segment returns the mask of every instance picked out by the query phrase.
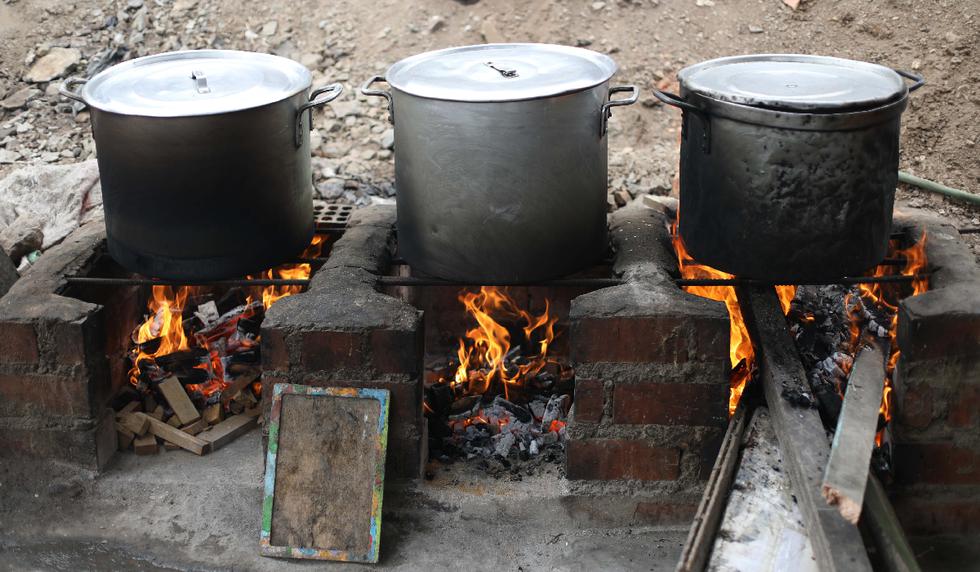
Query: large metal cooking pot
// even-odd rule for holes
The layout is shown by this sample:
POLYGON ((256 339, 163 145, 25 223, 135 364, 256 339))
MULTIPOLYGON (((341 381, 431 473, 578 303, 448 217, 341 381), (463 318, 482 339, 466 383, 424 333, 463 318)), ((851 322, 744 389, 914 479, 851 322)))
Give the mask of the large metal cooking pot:
POLYGON ((305 67, 289 59, 251 52, 203 50, 166 53, 136 59, 111 67, 89 80, 68 79, 61 94, 88 105, 97 149, 110 255, 126 268, 144 275, 181 280, 204 281, 238 276, 268 268, 302 252, 313 235, 312 184, 309 139, 313 108, 331 101, 343 91, 339 83, 311 91, 311 74, 305 67), (85 83, 80 93, 70 90, 74 85, 85 83))
POLYGON ((363 94, 387 98, 394 129, 399 253, 416 269, 433 276, 486 284, 509 284, 544 280, 572 273, 597 261, 607 248, 606 202, 607 188, 607 147, 606 124, 613 106, 635 103, 638 91, 632 86, 609 88, 609 80, 618 68, 610 57, 584 49, 542 44, 491 44, 448 49, 421 54, 399 61, 387 70, 386 76, 370 78, 361 89, 363 94), (392 87, 390 92, 370 88, 371 84, 384 79, 392 87), (629 91, 627 99, 609 100, 610 94, 629 91))
POLYGON ((716 59, 685 68, 678 75, 681 96, 655 91, 660 100, 684 110, 681 147, 679 232, 690 254, 700 262, 738 276, 785 282, 831 279, 846 275, 857 275, 879 263, 886 253, 890 233, 899 155, 900 116, 907 105, 908 93, 923 85, 922 77, 873 64, 828 57, 797 55, 752 55, 716 59), (907 88, 902 76, 916 81, 907 88))

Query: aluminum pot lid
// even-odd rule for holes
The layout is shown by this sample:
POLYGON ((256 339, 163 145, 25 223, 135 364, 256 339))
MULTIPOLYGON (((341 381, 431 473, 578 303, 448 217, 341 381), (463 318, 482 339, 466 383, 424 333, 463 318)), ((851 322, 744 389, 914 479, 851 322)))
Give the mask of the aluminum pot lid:
POLYGON ((387 69, 386 80, 393 88, 412 95, 434 99, 473 102, 495 102, 534 99, 589 89, 607 81, 618 70, 615 62, 607 56, 590 50, 566 46, 545 44, 486 44, 452 48, 424 53, 401 60, 387 69))
POLYGON ((687 91, 723 101, 764 108, 805 112, 809 111, 853 109, 870 109, 898 99, 908 92, 901 76, 893 70, 881 65, 832 57, 784 54, 761 54, 728 57, 711 60, 682 69, 678 75, 681 86, 687 91))
POLYGON ((175 117, 209 115, 249 109, 281 101, 309 88, 312 81, 311 73, 302 65, 290 59, 261 53, 224 50, 196 50, 163 53, 139 58, 116 65, 98 74, 86 83, 81 94, 87 104, 102 111, 122 114, 155 117, 175 117))

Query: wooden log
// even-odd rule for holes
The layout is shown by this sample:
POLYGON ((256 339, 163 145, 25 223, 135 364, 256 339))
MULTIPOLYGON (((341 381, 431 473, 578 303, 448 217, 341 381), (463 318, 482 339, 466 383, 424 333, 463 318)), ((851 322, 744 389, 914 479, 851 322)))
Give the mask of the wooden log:
POLYGON ((124 415, 129 413, 136 412, 143 405, 138 401, 133 401, 128 403, 121 409, 117 413, 117 417, 120 415, 124 415))
POLYGON ((253 428, 257 425, 257 416, 244 414, 230 417, 224 421, 216 425, 210 429, 199 434, 199 438, 209 443, 212 451, 219 449, 253 428))
POLYGON ((117 438, 118 450, 124 451, 129 449, 136 437, 136 434, 120 423, 116 420, 115 425, 117 433, 117 438))
POLYGON ((876 544, 884 565, 889 572, 921 572, 918 562, 893 509, 881 483, 874 475, 869 473, 864 500, 864 520, 876 544))
POLYGON ((124 427, 132 432, 137 436, 141 436, 145 435, 149 428, 149 422, 146 415, 141 413, 129 413, 118 417, 118 422, 124 427))
POLYGON ((829 459, 823 476, 822 493, 828 504, 837 507, 843 517, 853 524, 857 524, 861 514, 877 426, 885 376, 885 352, 875 345, 860 352, 855 361, 849 378, 841 412, 833 440, 829 459))
POLYGON ((202 455, 208 450, 209 446, 207 442, 202 440, 197 437, 184 432, 161 421, 142 413, 137 413, 133 415, 138 415, 148 419, 150 424, 149 433, 191 452, 198 455, 202 455))
POLYGON ((828 507, 821 494, 823 471, 829 457, 830 447, 818 411, 813 407, 800 404, 800 397, 810 394, 804 371, 774 289, 769 286, 743 286, 736 287, 738 301, 757 355, 765 395, 773 425, 814 552, 818 567, 822 571, 846 572, 872 571, 869 559, 857 527, 843 519, 835 508, 828 507))
POLYGON ((196 435, 205 430, 209 427, 208 423, 202 418, 191 424, 181 427, 181 430, 187 433, 192 435, 196 435))
POLYGON ((233 400, 239 392, 246 388, 260 376, 261 372, 256 368, 252 368, 249 372, 240 375, 230 382, 229 386, 222 391, 221 396, 221 403, 226 404, 233 400))
POLYGON ((221 422, 224 418, 224 411, 221 403, 216 403, 206 407, 203 412, 203 419, 210 425, 215 425, 221 422))
POLYGON ((133 444, 134 452, 138 455, 147 455, 158 454, 159 449, 155 435, 147 434, 134 439, 133 444))
POLYGON ((162 405, 157 405, 152 411, 146 414, 147 415, 152 418, 162 422, 164 416, 165 410, 162 405))
POLYGON ((187 394, 179 380, 176 376, 171 376, 159 384, 158 386, 165 399, 173 410, 179 421, 179 425, 185 425, 190 424, 200 419, 200 414, 195 406, 187 394))
POLYGON ((746 425, 745 405, 740 404, 730 421, 717 458, 711 472, 677 566, 677 572, 698 572, 703 570, 714 544, 714 538, 726 505, 729 491, 736 466, 741 441, 746 425))

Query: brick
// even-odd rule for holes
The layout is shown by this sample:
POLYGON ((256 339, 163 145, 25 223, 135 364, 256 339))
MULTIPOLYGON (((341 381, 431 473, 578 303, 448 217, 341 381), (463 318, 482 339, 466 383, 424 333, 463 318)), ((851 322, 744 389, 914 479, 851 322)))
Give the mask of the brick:
POLYGON ((896 513, 906 533, 911 536, 954 535, 974 535, 980 533, 980 499, 935 500, 921 497, 921 493, 895 495, 892 501, 896 513))
POLYGON ((416 376, 421 373, 423 360, 422 333, 415 331, 377 329, 370 332, 369 340, 373 365, 382 373, 401 373, 416 376))
POLYGON ((39 356, 37 338, 34 327, 31 323, 6 322, 0 324, 0 364, 37 364, 39 356))
POLYGON ((351 332, 309 331, 302 334, 302 365, 307 372, 330 370, 341 368, 362 368, 368 366, 364 350, 364 334, 351 332))
POLYGON ((929 426, 934 417, 933 410, 933 389, 929 384, 921 383, 905 388, 901 395, 900 399, 896 401, 897 421, 903 426, 918 429, 923 429, 929 426))
POLYGON ((82 364, 87 366, 86 345, 86 334, 92 329, 83 323, 56 321, 51 324, 51 339, 55 363, 62 365, 69 365, 82 364))
POLYGON ((424 442, 425 436, 407 439, 393 438, 389 437, 387 444, 387 450, 385 468, 385 479, 417 479, 421 477, 425 461, 424 457, 427 449, 424 442))
POLYGON ((93 413, 88 381, 52 375, 36 374, 0 374, 0 415, 14 416, 35 415, 46 415, 91 417, 93 413))
POLYGON ((685 316, 655 316, 651 317, 629 317, 583 318, 573 321, 570 328, 572 360, 578 362, 665 363, 681 363, 706 356, 711 357, 728 356, 729 325, 726 321, 685 316))
POLYGON ((640 441, 605 439, 594 440, 571 440, 567 446, 566 473, 568 478, 574 480, 620 480, 669 481, 676 480, 679 475, 680 450, 676 448, 652 446, 640 441))
POLYGON ((948 426, 958 429, 976 428, 977 424, 980 419, 980 387, 969 385, 960 387, 956 392, 952 403, 950 404, 947 422, 948 426))
POLYGON ((896 445, 893 457, 896 469, 896 482, 906 484, 980 485, 980 452, 943 442, 933 442, 931 443, 905 443, 896 445))
POLYGON ((980 297, 972 283, 958 288, 943 288, 905 299, 899 304, 898 336, 897 340, 905 359, 916 360, 957 357, 980 359, 980 297))
POLYGON ((723 426, 727 420, 728 397, 728 385, 704 383, 632 383, 616 385, 613 391, 613 422, 617 424, 642 424, 708 426, 723 426))
POLYGON ((261 353, 262 365, 264 370, 289 370, 289 356, 284 334, 281 330, 270 328, 263 328, 261 331, 261 353))
POLYGON ((574 409, 574 422, 598 423, 601 419, 604 405, 604 396, 603 381, 594 379, 581 379, 575 381, 573 405, 574 409))

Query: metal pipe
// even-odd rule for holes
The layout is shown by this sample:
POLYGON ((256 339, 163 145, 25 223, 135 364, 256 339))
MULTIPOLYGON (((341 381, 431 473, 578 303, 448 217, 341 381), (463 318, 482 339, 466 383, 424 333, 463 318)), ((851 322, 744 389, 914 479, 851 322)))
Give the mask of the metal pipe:
POLYGON ((258 286, 309 286, 310 280, 306 279, 248 279, 222 280, 206 282, 188 282, 142 278, 112 278, 68 276, 66 280, 68 284, 77 285, 116 286, 220 286, 232 287, 239 286, 245 287, 258 286))
POLYGON ((939 194, 973 204, 975 206, 980 206, 980 196, 967 191, 953 188, 926 179, 920 178, 903 171, 899 171, 898 176, 898 181, 915 186, 930 192, 939 194))
MULTIPOLYGON (((450 286, 454 287, 475 286, 488 286, 492 284, 480 284, 431 278, 388 276, 380 276, 377 283, 382 286, 450 286)), ((560 279, 529 284, 522 284, 518 286, 578 287, 583 288, 601 288, 623 284, 622 280, 614 278, 579 278, 577 279, 560 279)))

